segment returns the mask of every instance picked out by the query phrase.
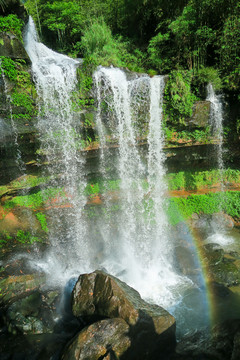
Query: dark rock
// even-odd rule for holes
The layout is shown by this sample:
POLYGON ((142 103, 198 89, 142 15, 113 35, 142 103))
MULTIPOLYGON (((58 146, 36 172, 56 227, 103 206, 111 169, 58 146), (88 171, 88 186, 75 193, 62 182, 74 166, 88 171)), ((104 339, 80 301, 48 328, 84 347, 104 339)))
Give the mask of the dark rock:
POLYGON ((208 244, 203 247, 206 262, 206 266, 208 270, 208 276, 211 280, 226 286, 238 285, 240 282, 240 275, 239 266, 234 262, 234 258, 232 256, 228 256, 220 246, 216 244, 208 244))
POLYGON ((122 319, 108 319, 106 320, 99 321, 87 327, 80 332, 75 338, 71 344, 67 346, 62 357, 62 360, 77 360, 92 359, 90 360, 106 359, 109 354, 110 359, 117 359, 122 358, 123 354, 130 348, 131 344, 130 338, 127 335, 129 331, 129 327, 126 322, 122 319))
POLYGON ((175 342, 175 319, 169 313, 159 306, 149 304, 142 300, 138 292, 123 282, 116 278, 101 271, 96 271, 90 274, 85 274, 80 276, 74 288, 73 293, 72 304, 73 314, 78 317, 82 317, 90 321, 94 321, 99 318, 120 318, 126 321, 130 328, 128 335, 131 341, 131 348, 125 353, 124 358, 129 359, 153 359, 157 352, 165 350, 170 346, 173 346, 175 342))
POLYGON ((28 274, 30 275, 15 276, 11 276, 7 278, 0 280, 1 295, 0 298, 0 305, 5 307, 11 304, 19 299, 23 298, 29 295, 38 289, 41 285, 45 284, 46 280, 45 274, 28 274))
POLYGON ((66 344, 69 340, 69 336, 57 334, 26 335, 14 335, 8 334, 0 337, 0 360, 47 360, 52 359, 56 360, 60 358, 60 354, 62 350, 66 344))
POLYGON ((201 332, 197 332, 188 335, 183 338, 178 344, 176 348, 175 354, 169 355, 169 360, 236 360, 240 358, 239 336, 240 334, 240 320, 230 320, 217 325, 213 328, 211 332, 207 331, 201 332))
POLYGON ((22 59, 30 63, 30 60, 28 55, 23 45, 23 44, 16 36, 9 32, 5 33, 0 33, 0 56, 3 56, 8 57, 12 59, 22 59))
POLYGON ((54 305, 59 294, 58 292, 48 292, 44 295, 37 291, 30 295, 15 302, 10 306, 6 312, 5 319, 9 332, 14 334, 18 333, 27 334, 34 334, 53 333, 55 325, 56 310, 54 305), (47 299, 48 303, 43 300, 47 299))

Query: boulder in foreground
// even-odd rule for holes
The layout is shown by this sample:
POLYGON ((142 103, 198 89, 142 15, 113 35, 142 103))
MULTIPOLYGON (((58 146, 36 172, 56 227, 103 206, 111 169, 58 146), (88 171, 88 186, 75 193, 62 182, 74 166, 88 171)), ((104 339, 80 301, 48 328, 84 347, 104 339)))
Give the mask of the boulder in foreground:
MULTIPOLYGON (((96 271, 89 274, 84 274, 79 277, 72 294, 72 307, 73 313, 76 317, 80 317, 90 322, 100 320, 100 332, 103 325, 101 321, 106 318, 116 319, 119 318, 124 320, 128 326, 128 331, 124 330, 124 332, 121 336, 127 336, 131 344, 125 352, 121 355, 114 353, 117 359, 145 359, 143 360, 160 358, 160 354, 162 354, 175 344, 175 319, 164 309, 156 305, 149 304, 142 299, 137 291, 118 279, 102 271, 96 271)), ((87 359, 88 357, 81 357, 81 351, 76 359, 87 359)), ((89 346, 95 347, 93 339, 92 344, 88 343, 89 346)), ((93 337, 98 336, 98 330, 93 337)), ((83 336, 80 332, 79 336, 83 336)))

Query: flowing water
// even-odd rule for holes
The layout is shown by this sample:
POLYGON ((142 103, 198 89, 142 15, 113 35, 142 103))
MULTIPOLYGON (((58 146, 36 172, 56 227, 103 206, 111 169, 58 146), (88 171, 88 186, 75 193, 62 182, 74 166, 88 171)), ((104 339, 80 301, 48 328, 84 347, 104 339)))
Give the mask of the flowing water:
POLYGON ((25 39, 25 46, 32 63, 32 71, 38 93, 39 113, 37 128, 41 143, 40 154, 45 155, 47 165, 46 176, 50 176, 53 187, 58 188, 55 200, 57 206, 50 206, 49 215, 51 221, 49 238, 53 249, 48 255, 46 262, 49 271, 59 277, 61 273, 69 274, 78 265, 80 269, 85 270, 86 258, 89 252, 86 240, 86 226, 83 214, 83 209, 87 199, 82 192, 85 187, 84 168, 85 161, 80 152, 81 148, 81 136, 79 132, 79 122, 74 111, 72 98, 76 89, 76 69, 79 62, 68 57, 55 52, 39 42, 33 21, 30 17, 25 39), (64 204, 70 208, 64 209, 64 204), (70 258, 72 266, 68 265, 70 258))
MULTIPOLYGON (((216 140, 217 144, 215 145, 216 153, 213 157, 217 165, 217 169, 219 170, 220 174, 220 188, 222 192, 222 201, 224 201, 224 190, 223 173, 224 169, 223 152, 223 106, 221 96, 215 94, 214 88, 210 82, 207 87, 207 98, 206 100, 210 101, 210 124, 213 136, 216 140)), ((232 237, 228 235, 224 227, 225 226, 221 226, 221 220, 214 225, 214 233, 208 238, 208 242, 216 243, 222 246, 226 246, 231 245, 234 241, 232 237)), ((221 203, 220 207, 219 211, 221 211, 221 203)))
POLYGON ((213 87, 211 83, 209 83, 207 87, 207 101, 210 101, 211 106, 210 109, 210 122, 212 133, 214 137, 217 141, 216 150, 216 154, 217 166, 220 171, 223 171, 224 167, 223 158, 223 111, 221 97, 216 95, 213 87))
MULTIPOLYGON (((95 121, 100 143, 99 168, 101 180, 104 185, 102 212, 96 218, 88 219, 87 200, 84 190, 86 186, 86 165, 82 147, 82 139, 79 115, 73 109, 74 101, 73 97, 77 81, 76 72, 79 62, 51 50, 38 41, 33 21, 30 19, 25 38, 26 49, 32 61, 32 70, 38 94, 39 112, 37 130, 41 145, 39 152, 45 159, 44 173, 51 179, 51 187, 41 189, 54 192, 55 197, 46 209, 49 225, 49 239, 52 247, 45 258, 38 260, 38 265, 47 272, 53 281, 65 282, 72 276, 102 268, 119 277, 138 290, 144 298, 170 309, 180 320, 181 327, 187 312, 191 323, 193 307, 183 299, 195 298, 195 308, 201 309, 201 315, 205 305, 203 280, 199 268, 198 275, 191 279, 183 274, 176 265, 175 241, 179 241, 172 233, 165 213, 167 188, 164 179, 165 172, 163 147, 164 141, 162 126, 162 108, 164 88, 164 76, 156 76, 151 78, 146 75, 135 75, 116 68, 99 67, 94 74, 95 104, 95 121), (108 187, 112 180, 117 181, 119 186, 114 190, 108 187), (113 159, 110 146, 117 148, 113 159), (190 288, 194 295, 186 293, 190 288)), ((206 319, 202 316, 194 322, 205 323, 206 319)), ((180 236, 187 237, 184 229, 180 236)), ((193 266, 198 267, 197 258, 193 266)))
MULTIPOLYGON (((121 278, 140 291, 145 298, 149 298, 167 307, 177 299, 176 288, 184 283, 184 279, 177 275, 173 268, 173 250, 174 244, 170 236, 166 216, 163 209, 166 192, 163 146, 164 142, 162 127, 162 106, 164 87, 164 76, 157 76, 150 78, 146 76, 136 76, 129 79, 125 72, 116 68, 106 68, 100 67, 94 75, 98 103, 97 126, 101 145, 102 177, 106 176, 104 169, 107 165, 108 154, 110 150, 106 147, 106 135, 110 130, 112 135, 117 141, 119 147, 115 171, 120 182, 119 198, 120 208, 113 223, 111 215, 105 226, 106 230, 102 231, 106 250, 104 257, 103 266, 113 274, 120 274, 121 278), (148 125, 145 130, 147 134, 147 154, 143 154, 138 144, 141 139, 139 119, 143 110, 148 125), (104 102, 106 108, 101 111, 101 106, 104 102)), ((105 200, 109 213, 110 211, 111 193, 106 193, 105 200)))

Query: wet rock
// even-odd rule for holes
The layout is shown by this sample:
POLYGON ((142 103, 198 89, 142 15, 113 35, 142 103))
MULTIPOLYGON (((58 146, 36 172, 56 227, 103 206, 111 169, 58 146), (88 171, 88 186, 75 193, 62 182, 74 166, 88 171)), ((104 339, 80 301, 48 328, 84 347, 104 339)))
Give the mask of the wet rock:
POLYGON ((22 59, 30 63, 30 60, 23 45, 23 44, 16 36, 9 32, 5 33, 0 33, 0 56, 4 56, 13 59, 22 59))
POLYGON ((72 305, 73 314, 77 317, 81 317, 90 321, 95 321, 100 318, 120 318, 126 321, 130 328, 128 335, 131 341, 131 347, 124 356, 128 359, 134 359, 133 354, 137 354, 137 359, 153 359, 156 354, 160 351, 166 350, 168 346, 172 346, 175 342, 175 319, 169 313, 159 306, 149 304, 142 300, 138 292, 120 280, 102 271, 96 271, 92 273, 81 275, 78 280, 73 290, 72 305))
POLYGON ((170 355, 168 360, 236 360, 240 358, 239 336, 240 332, 240 320, 229 320, 215 326, 211 331, 197 332, 188 335, 183 338, 178 344, 176 348, 175 354, 170 355))
POLYGON ((208 101, 196 101, 193 108, 193 115, 191 119, 189 121, 189 125, 193 127, 207 127, 209 124, 210 104, 210 102, 208 101))
POLYGON ((104 359, 118 359, 123 356, 126 351, 130 348, 131 344, 130 338, 128 337, 129 327, 123 319, 108 319, 106 320, 99 321, 85 328, 77 335, 71 344, 67 346, 62 357, 62 360, 80 360, 89 359, 93 360, 104 359))
POLYGON ((226 230, 231 229, 234 227, 234 221, 231 216, 228 215, 223 213, 224 212, 220 212, 212 215, 211 220, 211 225, 214 230, 222 231, 226 230))
POLYGON ((232 256, 228 256, 220 246, 216 244, 207 244, 203 246, 205 256, 206 266, 208 270, 208 276, 211 280, 226 286, 238 285, 240 282, 240 274, 239 267, 232 256))
POLYGON ((0 305, 5 307, 12 304, 14 302, 29 295, 33 292, 37 290, 41 285, 45 284, 46 280, 45 274, 27 274, 29 275, 15 276, 10 276, 7 278, 0 280, 0 287, 1 291, 0 300, 0 305))
POLYGON ((54 331, 55 323, 56 312, 55 303, 59 295, 56 291, 50 294, 50 299, 52 296, 52 302, 49 304, 43 300, 49 300, 48 293, 44 296, 38 290, 31 295, 19 300, 15 302, 8 308, 4 317, 9 332, 14 334, 18 333, 27 334, 36 334, 51 333, 54 331))
POLYGON ((60 354, 62 350, 66 344, 69 340, 69 336, 58 334, 52 334, 30 335, 14 335, 8 334, 0 337, 0 350, 1 348, 0 359, 3 360, 47 360, 52 359, 56 360, 60 358, 60 354))

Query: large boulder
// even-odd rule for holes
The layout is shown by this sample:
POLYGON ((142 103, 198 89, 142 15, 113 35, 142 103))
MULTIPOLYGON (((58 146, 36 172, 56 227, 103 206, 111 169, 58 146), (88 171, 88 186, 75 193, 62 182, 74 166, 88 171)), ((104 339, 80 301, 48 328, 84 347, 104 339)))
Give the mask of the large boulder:
POLYGON ((175 319, 165 310, 159 306, 146 303, 140 296, 138 292, 120 280, 102 271, 96 271, 89 274, 84 274, 80 276, 74 288, 72 298, 72 307, 73 313, 76 317, 80 317, 88 321, 94 321, 105 318, 121 318, 128 324, 129 328, 127 335, 131 342, 131 346, 120 359, 156 359, 156 354, 163 353, 170 346, 175 345, 175 319))
POLYGON ((104 359, 108 359, 108 355, 111 358, 118 359, 128 350, 131 345, 131 342, 127 334, 129 330, 129 327, 126 322, 122 319, 118 319, 108 319, 97 322, 83 329, 66 348, 62 357, 62 360, 80 360, 89 359, 93 360, 104 359))

